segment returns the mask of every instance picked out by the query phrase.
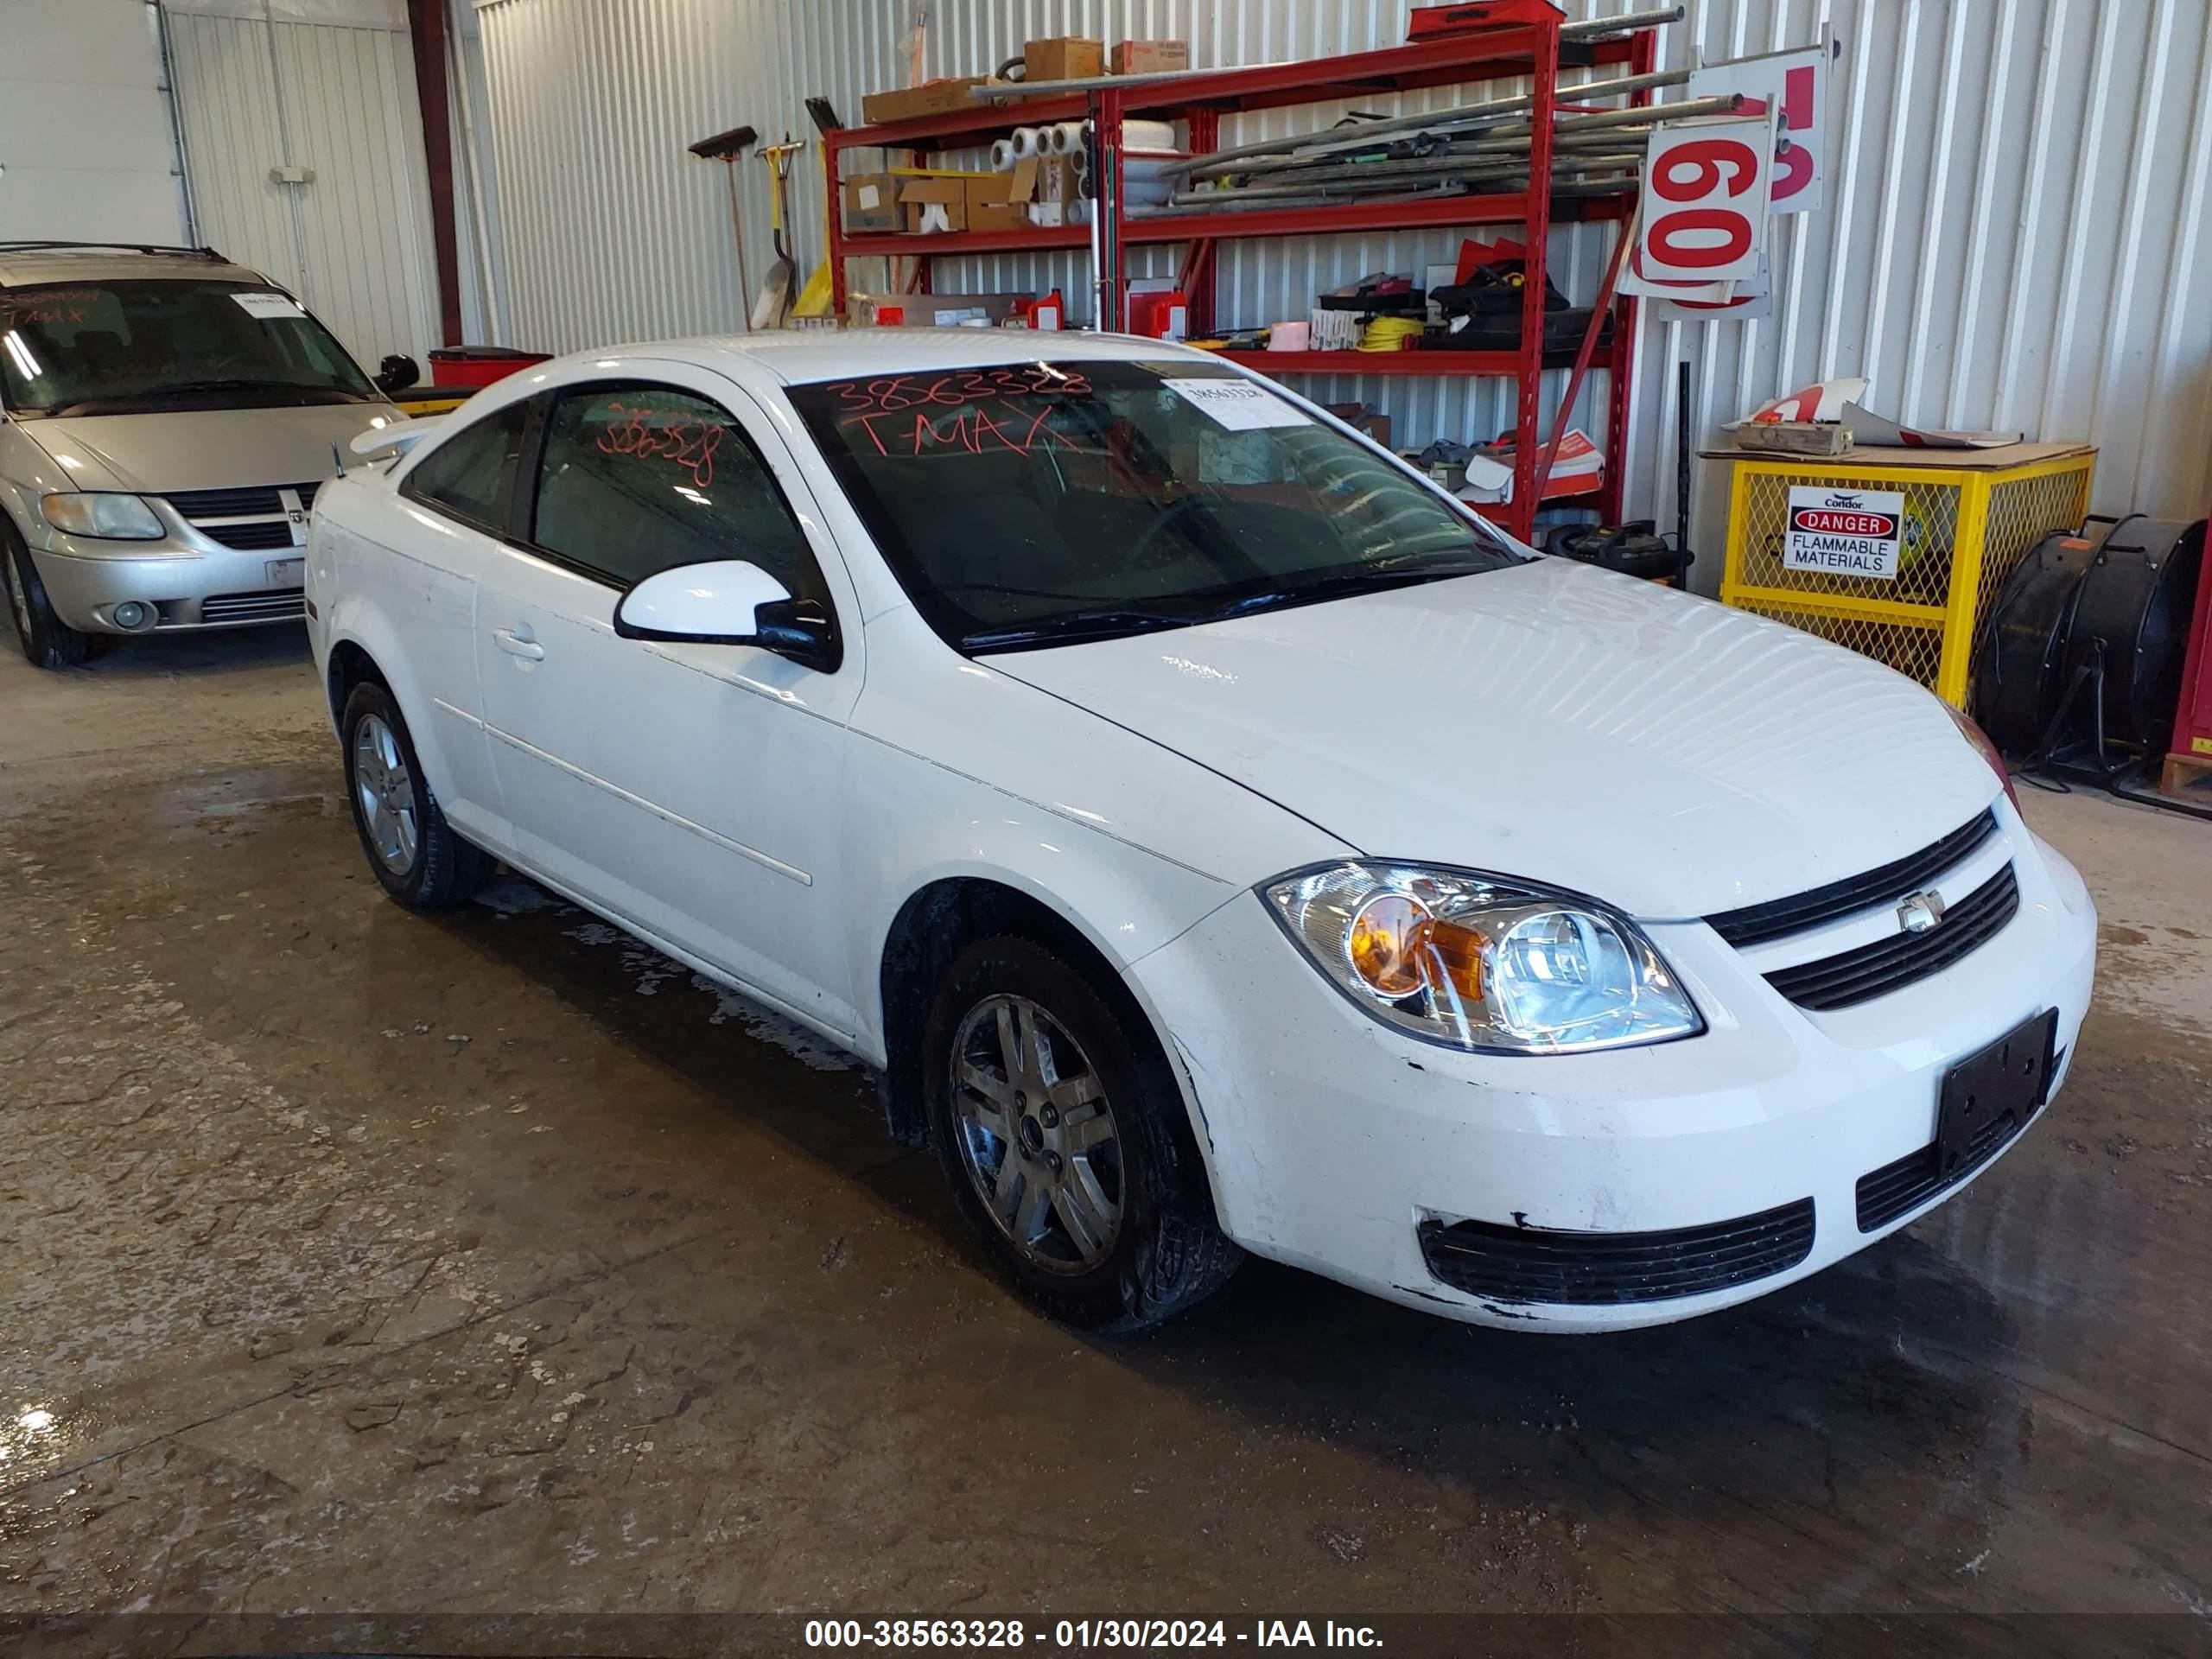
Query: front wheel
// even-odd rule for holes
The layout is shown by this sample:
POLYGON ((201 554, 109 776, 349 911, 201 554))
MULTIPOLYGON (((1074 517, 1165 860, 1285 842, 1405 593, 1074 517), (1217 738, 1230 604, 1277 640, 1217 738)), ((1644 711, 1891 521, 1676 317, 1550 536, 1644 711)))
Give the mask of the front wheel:
POLYGON ((960 1208, 1005 1274, 1051 1315, 1086 1329, 1130 1330, 1156 1323, 1201 1300, 1229 1278, 1242 1254, 1220 1231, 1181 1098, 1159 1046, 1134 1010, 1116 1008, 1085 975, 1036 942, 1008 935, 975 942, 956 957, 939 988, 925 1027, 924 1078, 932 1136, 960 1208))
POLYGON ((359 837, 373 873, 389 894, 411 909, 431 910, 454 906, 472 899, 491 873, 491 858, 454 832, 429 788, 406 726, 389 693, 381 684, 366 681, 354 689, 346 704, 341 722, 348 796, 359 837))
POLYGON ((27 546, 20 540, 12 525, 0 518, 0 580, 3 580, 12 622, 24 657, 35 666, 53 671, 82 663, 89 654, 90 641, 86 633, 66 625, 54 610, 27 546))

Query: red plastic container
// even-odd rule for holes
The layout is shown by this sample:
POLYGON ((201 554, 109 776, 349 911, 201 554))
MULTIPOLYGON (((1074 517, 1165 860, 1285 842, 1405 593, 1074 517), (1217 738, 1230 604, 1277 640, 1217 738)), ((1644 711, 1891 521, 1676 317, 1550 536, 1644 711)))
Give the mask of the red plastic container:
POLYGON ((429 353, 430 379, 439 386, 465 386, 480 389, 527 366, 548 360, 549 354, 486 346, 465 346, 434 349, 429 353))

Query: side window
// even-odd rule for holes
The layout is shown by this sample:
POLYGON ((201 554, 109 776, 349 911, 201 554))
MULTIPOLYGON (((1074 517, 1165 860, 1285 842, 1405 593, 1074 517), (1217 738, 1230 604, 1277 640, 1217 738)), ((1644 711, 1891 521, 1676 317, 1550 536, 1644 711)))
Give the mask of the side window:
POLYGON ((520 400, 453 435, 411 471, 401 485, 402 493, 422 500, 493 534, 504 534, 506 529, 508 491, 521 450, 528 407, 528 400, 520 400))
POLYGON ((626 588, 663 569, 717 560, 742 559, 759 565, 797 595, 820 596, 820 579, 804 536, 779 489, 734 416, 711 401, 666 386, 594 387, 562 397, 549 416, 536 493, 533 543, 626 588))

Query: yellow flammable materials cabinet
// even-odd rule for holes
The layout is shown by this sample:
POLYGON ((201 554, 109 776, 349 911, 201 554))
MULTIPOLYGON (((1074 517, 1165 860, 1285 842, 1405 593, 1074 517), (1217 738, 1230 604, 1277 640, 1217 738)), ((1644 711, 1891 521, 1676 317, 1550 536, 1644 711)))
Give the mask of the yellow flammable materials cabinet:
POLYGON ((2024 443, 1985 449, 1858 448, 1834 460, 1726 449, 1705 454, 1731 465, 1730 511, 1720 598, 1726 603, 1792 624, 1885 663, 1964 708, 1972 650, 1999 589, 2022 556, 2050 531, 2079 527, 2088 508, 2095 448, 2081 443, 2024 443))

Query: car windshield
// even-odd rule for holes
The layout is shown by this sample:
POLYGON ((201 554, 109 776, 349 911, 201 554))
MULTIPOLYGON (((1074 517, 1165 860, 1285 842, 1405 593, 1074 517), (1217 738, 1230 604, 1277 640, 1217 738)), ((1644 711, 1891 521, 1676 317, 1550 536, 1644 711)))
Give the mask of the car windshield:
POLYGON ((219 280, 147 279, 0 289, 0 386, 10 411, 35 415, 103 414, 370 401, 376 396, 361 371, 326 328, 287 296, 264 288, 219 280))
POLYGON ((937 371, 794 386, 788 394, 918 608, 944 638, 966 652, 1015 650, 1186 626, 1393 587, 1494 570, 1522 561, 1517 547, 1384 457, 1225 365, 1173 360, 1038 362, 980 370, 937 371))

